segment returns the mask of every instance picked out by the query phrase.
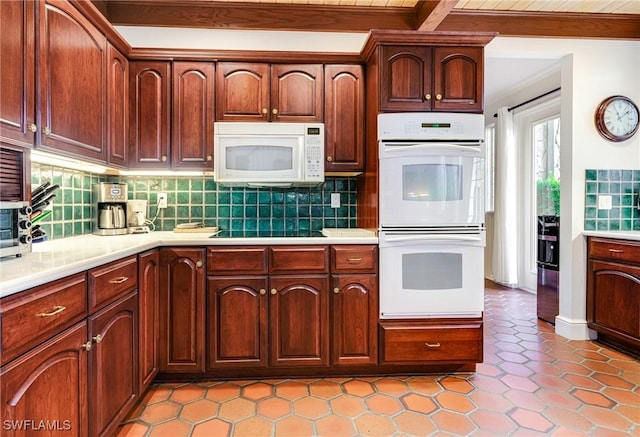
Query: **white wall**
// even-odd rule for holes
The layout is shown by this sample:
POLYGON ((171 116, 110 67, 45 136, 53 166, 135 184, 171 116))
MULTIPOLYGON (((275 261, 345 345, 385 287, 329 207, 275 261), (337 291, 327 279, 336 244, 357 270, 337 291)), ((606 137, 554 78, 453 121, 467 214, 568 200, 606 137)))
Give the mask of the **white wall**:
MULTIPOLYGON (((560 60, 561 106, 561 169, 562 173, 561 196, 561 208, 563 220, 560 237, 563 242, 560 259, 560 314, 556 320, 556 333, 572 339, 588 339, 590 334, 586 326, 586 246, 582 233, 584 225, 585 169, 640 169, 640 133, 623 143, 612 143, 599 136, 594 127, 594 112, 599 103, 608 96, 619 94, 629 96, 636 104, 640 104, 640 41, 632 41, 512 38, 497 37, 486 48, 486 57, 525 57, 556 58, 560 60)), ((511 97, 515 100, 528 91, 520 89, 511 97)), ((491 118, 495 110, 488 107, 486 113, 491 118)), ((537 93, 533 93, 526 98, 534 97, 537 93)))

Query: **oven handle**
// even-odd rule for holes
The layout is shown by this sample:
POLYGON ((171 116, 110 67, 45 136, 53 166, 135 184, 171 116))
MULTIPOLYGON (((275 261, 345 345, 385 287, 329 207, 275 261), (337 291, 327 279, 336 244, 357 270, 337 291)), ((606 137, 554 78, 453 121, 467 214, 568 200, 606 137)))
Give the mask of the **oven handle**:
POLYGON ((482 151, 480 147, 466 146, 444 143, 433 143, 429 144, 422 144, 402 146, 384 147, 384 153, 400 153, 418 151, 432 151, 436 152, 440 150, 447 151, 466 152, 470 154, 481 154, 482 151))
POLYGON ((391 237, 383 239, 386 242, 396 242, 419 241, 462 241, 479 242, 483 240, 479 237, 468 236, 462 235, 419 235, 415 236, 391 237))

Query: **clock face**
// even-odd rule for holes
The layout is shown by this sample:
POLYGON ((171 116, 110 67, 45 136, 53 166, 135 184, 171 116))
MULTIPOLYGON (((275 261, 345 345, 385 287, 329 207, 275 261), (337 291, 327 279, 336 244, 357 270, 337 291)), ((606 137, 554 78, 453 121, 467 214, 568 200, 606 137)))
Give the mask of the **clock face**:
POLYGON ((605 138, 611 141, 623 141, 634 135, 638 129, 639 123, 639 114, 637 106, 628 98, 621 96, 613 96, 603 101, 596 112, 596 126, 600 134, 605 138))

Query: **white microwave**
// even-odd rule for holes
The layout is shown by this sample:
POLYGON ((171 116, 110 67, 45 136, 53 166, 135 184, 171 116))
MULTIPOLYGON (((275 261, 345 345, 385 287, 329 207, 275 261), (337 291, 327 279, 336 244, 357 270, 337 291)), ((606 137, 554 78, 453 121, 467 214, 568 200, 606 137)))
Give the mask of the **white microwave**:
POLYGON ((324 123, 214 122, 214 178, 217 183, 228 186, 282 186, 317 185, 324 182, 324 150, 325 146, 324 123))

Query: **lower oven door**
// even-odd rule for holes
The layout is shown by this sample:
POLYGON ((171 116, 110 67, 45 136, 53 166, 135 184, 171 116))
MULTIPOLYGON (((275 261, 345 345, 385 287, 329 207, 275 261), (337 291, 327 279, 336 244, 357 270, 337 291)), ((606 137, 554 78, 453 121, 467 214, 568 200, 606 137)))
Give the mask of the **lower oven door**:
POLYGON ((484 306, 484 260, 485 230, 470 234, 423 234, 381 231, 379 236, 380 276, 380 319, 443 317, 481 317, 484 306))

